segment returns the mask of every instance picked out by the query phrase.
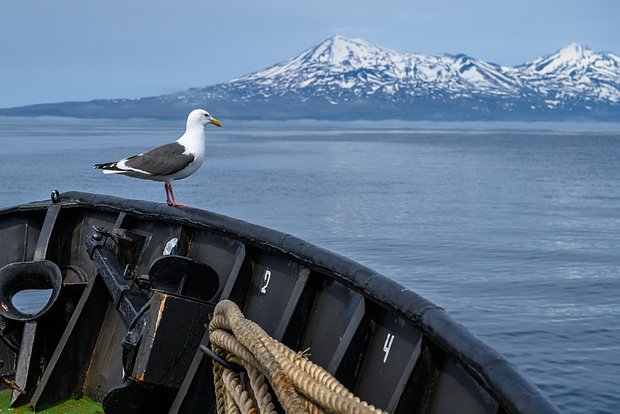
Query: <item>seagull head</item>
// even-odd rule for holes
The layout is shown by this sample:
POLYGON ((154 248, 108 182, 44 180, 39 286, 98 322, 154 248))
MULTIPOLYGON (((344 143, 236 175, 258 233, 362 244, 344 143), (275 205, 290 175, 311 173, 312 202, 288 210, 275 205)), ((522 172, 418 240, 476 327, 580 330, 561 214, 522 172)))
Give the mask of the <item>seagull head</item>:
POLYGON ((204 126, 210 123, 220 127, 222 126, 221 122, 212 116, 210 113, 203 109, 194 109, 189 115, 187 121, 187 127, 194 126, 204 126))

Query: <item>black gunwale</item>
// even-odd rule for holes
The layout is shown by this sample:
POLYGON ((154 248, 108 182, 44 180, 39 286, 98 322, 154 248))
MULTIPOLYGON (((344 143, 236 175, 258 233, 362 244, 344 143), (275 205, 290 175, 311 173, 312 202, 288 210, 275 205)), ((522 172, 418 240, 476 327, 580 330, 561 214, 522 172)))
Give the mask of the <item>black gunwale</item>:
MULTIPOLYGON (((276 252, 289 257, 312 270, 334 276, 337 280, 354 289, 373 301, 411 321, 425 335, 464 367, 508 412, 521 413, 560 413, 559 409, 532 383, 526 379, 514 366, 495 350, 487 345, 450 316, 445 310, 394 281, 354 261, 290 235, 271 229, 215 213, 190 207, 174 208, 162 203, 128 199, 111 196, 79 192, 64 192, 57 201, 65 208, 84 208, 114 212, 124 212, 144 219, 165 221, 188 226, 208 229, 229 236, 247 244, 276 252)), ((53 202, 36 202, 17 206, 0 209, 0 216, 16 212, 46 208, 53 202)))

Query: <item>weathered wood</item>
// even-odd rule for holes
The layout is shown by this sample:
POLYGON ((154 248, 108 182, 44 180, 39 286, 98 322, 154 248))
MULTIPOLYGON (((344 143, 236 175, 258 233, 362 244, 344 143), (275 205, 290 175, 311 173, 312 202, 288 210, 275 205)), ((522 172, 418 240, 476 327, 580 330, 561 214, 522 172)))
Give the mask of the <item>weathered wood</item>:
POLYGON ((75 309, 30 401, 29 405, 37 409, 53 404, 80 393, 97 339, 109 300, 105 286, 100 277, 96 276, 91 278, 86 288, 82 294, 75 309))
POLYGON ((154 290, 151 300, 146 329, 140 345, 133 371, 131 375, 136 381, 176 388, 180 387, 197 349, 204 331, 204 326, 208 321, 208 316, 213 310, 213 306, 208 304, 154 290))
POLYGON ((122 358, 122 342, 126 332, 125 324, 122 317, 110 302, 107 307, 106 315, 102 324, 104 328, 100 330, 96 345, 94 346, 91 362, 88 368, 81 393, 88 396, 96 401, 102 401, 106 393, 115 385, 121 382, 124 374, 124 370, 122 358))
POLYGON ((282 340, 285 332, 291 322, 292 318, 301 296, 307 284, 310 273, 309 269, 305 268, 300 268, 298 277, 294 287, 290 294, 289 300, 280 319, 278 326, 274 332, 273 337, 278 340, 282 340))
MULTIPOLYGON (((198 412, 211 412, 211 407, 215 405, 214 395, 215 397, 212 360, 201 351, 197 350, 180 388, 170 409, 169 414, 190 414, 198 412)), ((200 342, 201 345, 209 346, 209 335, 208 330, 205 326, 205 332, 200 342)))
POLYGON ((246 250, 244 244, 240 244, 236 251, 234 263, 230 273, 226 279, 226 283, 222 291, 221 295, 221 299, 227 299, 229 298, 234 287, 240 272, 242 266, 245 260, 246 256, 246 250))
POLYGON ((37 360, 39 355, 37 347, 35 346, 37 326, 37 321, 30 321, 25 323, 21 342, 15 379, 15 385, 21 389, 27 391, 26 395, 21 394, 16 388, 12 391, 11 407, 18 406, 26 402, 32 394, 36 378, 35 375, 32 375, 33 371, 38 371, 38 362, 37 360))

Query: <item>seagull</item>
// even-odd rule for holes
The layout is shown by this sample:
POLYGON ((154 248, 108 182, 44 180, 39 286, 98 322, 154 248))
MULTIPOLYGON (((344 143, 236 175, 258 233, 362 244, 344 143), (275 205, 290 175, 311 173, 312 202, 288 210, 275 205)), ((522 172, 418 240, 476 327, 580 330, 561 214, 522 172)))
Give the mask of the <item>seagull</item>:
POLYGON ((205 153, 205 133, 204 129, 207 124, 212 124, 218 127, 223 125, 204 109, 195 109, 188 115, 185 133, 175 142, 163 145, 144 153, 132 156, 113 162, 95 164, 93 168, 103 170, 103 174, 121 174, 137 178, 164 182, 167 204, 174 207, 186 205, 177 202, 174 196, 172 185, 173 180, 183 179, 195 173, 204 161, 205 153))

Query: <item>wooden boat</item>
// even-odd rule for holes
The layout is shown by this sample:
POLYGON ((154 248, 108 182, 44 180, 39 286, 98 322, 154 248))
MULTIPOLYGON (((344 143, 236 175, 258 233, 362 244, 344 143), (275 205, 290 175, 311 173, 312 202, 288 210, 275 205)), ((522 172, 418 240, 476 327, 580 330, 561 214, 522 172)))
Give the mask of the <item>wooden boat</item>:
POLYGON ((215 303, 226 298, 234 301, 248 318, 258 323, 267 333, 295 350, 311 349, 309 358, 326 369, 361 398, 391 413, 558 413, 558 409, 509 362, 458 324, 441 308, 391 280, 355 262, 286 234, 194 208, 172 208, 167 205, 77 192, 53 193, 51 201, 36 202, 0 210, 0 362, 4 388, 0 393, 0 409, 27 406, 36 411, 43 409, 80 412, 138 413, 184 413, 211 412, 214 406, 212 359, 201 350, 210 342, 206 326, 215 303), (26 313, 16 307, 13 297, 24 289, 49 289, 50 299, 38 312, 26 313))

